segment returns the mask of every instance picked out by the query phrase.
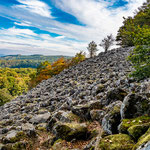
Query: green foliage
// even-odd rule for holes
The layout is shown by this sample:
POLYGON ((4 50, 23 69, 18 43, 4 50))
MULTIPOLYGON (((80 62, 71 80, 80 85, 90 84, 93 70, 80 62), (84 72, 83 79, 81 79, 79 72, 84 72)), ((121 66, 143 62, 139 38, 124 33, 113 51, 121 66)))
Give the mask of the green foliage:
POLYGON ((87 48, 89 52, 90 57, 94 57, 95 56, 97 51, 98 51, 97 46, 97 44, 93 41, 89 43, 87 48))
POLYGON ((133 51, 128 58, 131 62, 132 63, 135 70, 129 75, 132 76, 138 80, 144 79, 150 77, 150 25, 150 1, 148 0, 147 1, 147 2, 142 5, 136 12, 134 17, 132 17, 124 18, 123 26, 119 28, 118 34, 116 38, 116 41, 118 41, 118 44, 124 47, 132 46, 136 46, 135 47, 133 51))
POLYGON ((135 34, 138 34, 137 26, 142 27, 146 25, 150 26, 150 5, 149 0, 147 0, 147 2, 143 4, 144 5, 140 7, 136 12, 134 17, 132 17, 124 18, 123 26, 121 27, 120 28, 117 35, 116 40, 118 43, 118 45, 120 45, 124 47, 133 46, 135 45, 134 38, 135 38, 135 34))
POLYGON ((0 106, 1 106, 7 102, 8 102, 14 97, 12 97, 7 89, 0 89, 0 106))
POLYGON ((116 40, 118 43, 118 45, 120 45, 124 47, 133 46, 134 46, 134 35, 136 34, 135 25, 135 24, 132 18, 131 17, 127 17, 129 18, 125 19, 123 23, 124 25, 121 27, 120 28, 117 35, 116 40))
POLYGON ((149 78, 150 76, 150 27, 146 26, 143 26, 142 29, 139 25, 137 28, 138 33, 136 34, 135 35, 134 41, 135 47, 135 48, 128 58, 132 63, 134 68, 135 68, 135 71, 132 72, 130 76, 132 76, 139 80, 146 78, 149 78))
POLYGON ((4 104, 4 103, 9 101, 16 96, 21 95, 23 93, 27 92, 28 90, 28 84, 31 78, 30 79, 30 74, 31 74, 35 73, 35 69, 28 69, 30 68, 23 69, 25 68, 18 69, 2 68, 0 70, 0 98, 1 96, 0 101, 0 105, 4 104))
POLYGON ((84 59, 85 61, 85 55, 82 51, 78 53, 73 58, 69 59, 65 59, 64 57, 60 58, 56 61, 53 63, 51 63, 47 61, 41 63, 37 69, 37 72, 30 75, 31 79, 29 86, 30 89, 34 87, 43 80, 45 80, 50 78, 58 74, 65 69, 66 69, 83 61, 84 59))

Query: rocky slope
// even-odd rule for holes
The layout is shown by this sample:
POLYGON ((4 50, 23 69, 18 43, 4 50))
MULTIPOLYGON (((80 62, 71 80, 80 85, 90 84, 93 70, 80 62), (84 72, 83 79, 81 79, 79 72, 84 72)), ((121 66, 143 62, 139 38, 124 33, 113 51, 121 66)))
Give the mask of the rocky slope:
POLYGON ((114 49, 106 53, 101 53, 97 56, 86 60, 78 65, 66 70, 65 70, 58 75, 48 80, 42 82, 38 86, 27 93, 6 104, 0 108, 0 150, 19 150, 23 149, 32 150, 45 150, 49 149, 56 150, 66 150, 70 149, 79 150, 141 150, 150 150, 150 79, 138 83, 133 79, 128 77, 129 72, 133 69, 130 63, 126 61, 126 58, 132 48, 117 48, 119 49, 114 49))

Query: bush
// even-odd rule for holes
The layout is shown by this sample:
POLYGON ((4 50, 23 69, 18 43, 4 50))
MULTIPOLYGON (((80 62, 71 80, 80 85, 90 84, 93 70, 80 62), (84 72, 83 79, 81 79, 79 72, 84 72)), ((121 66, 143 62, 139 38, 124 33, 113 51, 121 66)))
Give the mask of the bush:
POLYGON ((12 97, 7 89, 0 89, 0 106, 4 105, 7 101, 8 102, 14 98, 12 97))

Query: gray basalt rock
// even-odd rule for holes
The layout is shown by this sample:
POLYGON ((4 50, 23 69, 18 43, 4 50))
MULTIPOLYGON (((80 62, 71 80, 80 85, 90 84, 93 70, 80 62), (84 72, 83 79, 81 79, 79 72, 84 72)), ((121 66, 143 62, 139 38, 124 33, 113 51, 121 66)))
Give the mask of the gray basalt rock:
POLYGON ((89 103, 81 105, 74 106, 72 109, 72 112, 77 115, 81 118, 86 120, 91 119, 90 112, 91 110, 96 109, 101 109, 103 106, 99 100, 95 101, 90 101, 89 103))
POLYGON ((135 150, 150 150, 150 140, 149 142, 142 144, 144 145, 138 146, 140 147, 135 150))
POLYGON ((29 121, 30 122, 34 124, 44 123, 47 122, 48 118, 49 120, 50 114, 50 113, 45 113, 47 114, 42 114, 33 116, 29 121))
POLYGON ((102 121, 102 120, 106 113, 104 110, 91 110, 90 113, 91 118, 94 122, 95 120, 98 121, 101 125, 102 121))
POLYGON ((122 119, 129 118, 127 119, 133 118, 137 118, 135 117, 141 116, 146 114, 150 115, 150 100, 146 98, 136 94, 128 94, 130 95, 126 96, 122 104, 121 109, 121 117, 122 119))
POLYGON ((108 106, 108 108, 107 112, 102 121, 102 126, 105 132, 109 134, 117 134, 118 132, 118 127, 120 123, 121 118, 120 111, 121 106, 122 102, 121 101, 117 101, 113 103, 108 106))
POLYGON ((72 123, 67 123, 63 124, 58 122, 58 124, 57 122, 53 128, 53 132, 56 136, 57 138, 61 138, 67 140, 67 141, 71 141, 72 139, 76 139, 80 140, 78 139, 82 140, 86 138, 88 134, 88 132, 86 124, 81 124, 81 123, 79 124, 74 122, 72 123))
POLYGON ((27 135, 31 137, 35 137, 36 135, 36 133, 34 125, 29 123, 25 123, 27 124, 24 124, 21 126, 22 130, 27 132, 27 135))
POLYGON ((123 101, 125 96, 127 96, 127 92, 119 88, 115 88, 117 89, 112 89, 109 91, 108 92, 106 96, 106 103, 107 105, 115 101, 120 101, 118 100, 123 101))

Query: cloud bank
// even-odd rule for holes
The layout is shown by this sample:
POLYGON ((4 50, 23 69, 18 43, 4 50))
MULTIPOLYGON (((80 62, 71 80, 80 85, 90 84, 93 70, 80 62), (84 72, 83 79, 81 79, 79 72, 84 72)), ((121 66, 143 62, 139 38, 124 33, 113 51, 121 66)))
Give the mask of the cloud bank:
MULTIPOLYGON (((87 51, 86 48, 89 42, 93 40, 98 44, 106 35, 111 33, 116 36, 118 29, 122 25, 123 17, 133 16, 133 12, 146 1, 144 0, 92 0, 40 0, 17 0, 18 4, 14 3, 12 5, 0 4, 0 16, 7 19, 7 23, 10 24, 9 20, 13 22, 9 27, 4 26, 0 26, 0 53, 15 53, 19 52, 23 54, 40 54, 53 55, 57 54, 73 55, 77 52, 81 50, 87 51), (76 19, 77 21, 75 24, 72 19, 76 19)), ((103 50, 99 48, 101 52, 103 50)))

